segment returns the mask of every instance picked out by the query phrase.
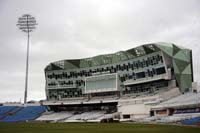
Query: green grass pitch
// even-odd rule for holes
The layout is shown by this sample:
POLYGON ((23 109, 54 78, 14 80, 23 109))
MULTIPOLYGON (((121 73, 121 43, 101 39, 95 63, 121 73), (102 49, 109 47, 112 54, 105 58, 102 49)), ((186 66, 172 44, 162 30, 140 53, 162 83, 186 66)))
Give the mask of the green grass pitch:
POLYGON ((144 124, 124 123, 104 123, 106 124, 98 123, 0 123, 0 133, 200 133, 200 128, 196 127, 181 126, 171 125, 162 125, 144 124))

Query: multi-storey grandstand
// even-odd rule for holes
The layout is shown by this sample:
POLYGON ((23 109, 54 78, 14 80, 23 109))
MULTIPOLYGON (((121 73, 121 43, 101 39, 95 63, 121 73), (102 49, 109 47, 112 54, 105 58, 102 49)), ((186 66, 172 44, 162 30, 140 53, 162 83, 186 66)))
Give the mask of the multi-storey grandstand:
MULTIPOLYGON (((180 94, 189 91, 189 89, 193 80, 192 59, 192 51, 172 44, 164 43, 156 43, 152 44, 146 44, 126 51, 122 51, 112 54, 101 55, 89 58, 70 60, 63 60, 51 63, 45 68, 47 102, 46 100, 43 104, 49 106, 52 111, 80 111, 81 114, 90 111, 87 115, 91 115, 92 111, 102 111, 103 114, 108 113, 115 113, 115 115, 122 119, 145 116, 149 114, 151 106, 167 100, 180 94)), ((84 118, 81 115, 80 118, 84 118)))
POLYGON ((120 51, 116 53, 101 55, 89 58, 79 59, 62 60, 50 63, 45 69, 46 87, 45 85, 46 96, 46 100, 41 103, 42 105, 47 107, 48 111, 37 117, 36 121, 79 122, 95 122, 115 120, 122 121, 140 121, 147 122, 151 121, 162 122, 180 122, 187 123, 187 119, 195 119, 196 121, 200 121, 200 108, 199 103, 200 94, 195 88, 194 93, 191 91, 193 87, 193 74, 192 51, 189 49, 181 47, 171 43, 153 43, 151 44, 147 44, 124 51, 120 51))

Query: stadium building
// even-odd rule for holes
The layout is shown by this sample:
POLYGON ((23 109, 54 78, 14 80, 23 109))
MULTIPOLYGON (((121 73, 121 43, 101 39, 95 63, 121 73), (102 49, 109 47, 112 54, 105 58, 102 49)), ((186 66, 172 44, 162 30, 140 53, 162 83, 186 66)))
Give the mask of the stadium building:
POLYGON ((46 92, 47 100, 43 104, 49 106, 53 111, 64 110, 74 110, 76 109, 80 111, 103 110, 107 112, 116 112, 120 114, 120 118, 129 118, 148 115, 150 110, 151 106, 163 101, 167 100, 180 94, 189 91, 193 82, 192 51, 174 44, 166 43, 154 43, 152 44, 147 44, 124 51, 120 51, 112 54, 99 55, 94 57, 81 59, 65 60, 58 61, 51 63, 45 68, 46 86, 46 92))
POLYGON ((192 50, 181 47, 171 43, 153 43, 139 46, 125 51, 121 51, 111 54, 100 55, 89 58, 69 60, 64 60, 53 62, 46 66, 45 71, 46 84, 45 82, 46 99, 39 104, 31 104, 16 106, 18 105, 6 105, 0 106, 0 122, 38 121, 53 122, 100 122, 125 121, 171 123, 180 123, 190 125, 200 125, 200 89, 197 82, 193 82, 192 50))

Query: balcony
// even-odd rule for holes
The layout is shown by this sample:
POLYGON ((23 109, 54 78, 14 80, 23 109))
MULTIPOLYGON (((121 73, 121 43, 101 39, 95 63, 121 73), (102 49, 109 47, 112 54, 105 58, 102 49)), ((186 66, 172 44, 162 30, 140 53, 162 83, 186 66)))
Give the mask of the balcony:
POLYGON ((167 73, 163 74, 157 75, 153 77, 147 77, 134 80, 135 79, 131 79, 124 81, 124 85, 131 85, 143 83, 154 81, 162 79, 170 79, 170 75, 169 77, 167 73))
POLYGON ((48 89, 60 89, 73 88, 77 88, 77 85, 75 84, 65 85, 61 85, 57 84, 53 86, 47 86, 48 89))

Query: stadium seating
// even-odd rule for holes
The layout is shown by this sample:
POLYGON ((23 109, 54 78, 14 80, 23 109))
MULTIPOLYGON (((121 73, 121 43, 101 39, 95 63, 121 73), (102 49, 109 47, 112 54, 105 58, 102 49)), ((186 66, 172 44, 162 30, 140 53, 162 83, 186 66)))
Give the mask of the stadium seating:
POLYGON ((8 113, 6 117, 1 120, 0 121, 3 122, 15 122, 26 121, 33 120, 38 117, 41 113, 42 113, 47 109, 43 106, 28 106, 26 107, 17 107, 11 111, 9 112, 8 113))
POLYGON ((183 95, 178 96, 171 99, 167 101, 160 104, 160 106, 173 106, 177 105, 175 106, 183 105, 183 103, 186 105, 193 104, 197 104, 200 98, 200 93, 196 93, 188 92, 190 93, 186 93, 183 95))
POLYGON ((13 106, 0 106, 0 120, 4 118, 7 114, 9 112, 15 109, 17 107, 13 106))
MULTIPOLYGON (((75 112, 71 111, 62 111, 60 112, 49 112, 48 114, 44 114, 37 118, 36 121, 45 121, 56 122, 60 121, 61 122, 66 122, 66 120, 72 122, 73 120, 73 122, 77 120, 81 120, 81 118, 82 118, 87 115, 90 115, 88 114, 83 113, 75 114, 75 112)), ((78 121, 80 122, 82 121, 78 121)))
POLYGON ((64 111, 62 112, 52 112, 51 114, 47 114, 41 115, 38 119, 37 117, 36 121, 54 121, 55 122, 61 120, 66 119, 72 116, 74 112, 70 112, 64 111))
POLYGON ((0 106, 0 115, 2 115, 14 109, 15 108, 17 107, 15 106, 0 106))
POLYGON ((171 116, 164 116, 160 117, 158 116, 148 117, 138 121, 143 122, 154 122, 152 121, 159 123, 174 123, 181 122, 182 124, 186 124, 193 125, 194 123, 199 121, 200 119, 200 113, 185 113, 181 114, 175 114, 171 116))
POLYGON ((91 112, 83 112, 85 113, 76 114, 69 118, 68 120, 82 120, 83 119, 91 114, 91 112))
POLYGON ((104 116, 105 112, 103 111, 93 111, 91 114, 84 118, 86 120, 94 120, 99 118, 103 116, 104 116))
POLYGON ((193 118, 189 119, 188 119, 181 121, 182 124, 189 125, 197 125, 200 121, 200 116, 196 117, 193 118))
POLYGON ((62 122, 78 122, 83 121, 94 120, 98 120, 99 118, 103 118, 104 114, 105 116, 105 111, 92 111, 88 112, 84 112, 79 114, 75 114, 62 122))

